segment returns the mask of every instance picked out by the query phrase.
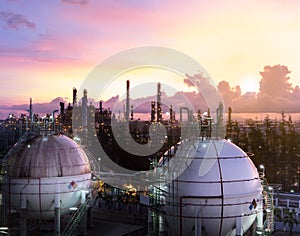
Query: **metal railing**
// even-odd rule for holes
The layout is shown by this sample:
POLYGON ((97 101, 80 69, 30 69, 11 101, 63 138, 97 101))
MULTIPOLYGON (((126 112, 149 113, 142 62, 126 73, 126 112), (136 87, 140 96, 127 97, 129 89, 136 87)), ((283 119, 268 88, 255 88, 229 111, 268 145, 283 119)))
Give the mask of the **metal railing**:
POLYGON ((64 236, 69 236, 73 235, 73 233, 79 224, 81 220, 86 212, 88 207, 89 207, 89 200, 88 198, 85 202, 80 204, 79 208, 75 211, 70 220, 69 223, 64 230, 62 234, 64 236))
POLYGON ((261 175, 261 181, 263 188, 263 196, 264 204, 263 208, 265 212, 266 216, 264 223, 263 231, 264 235, 270 235, 274 230, 274 212, 273 193, 273 188, 270 187, 267 181, 264 177, 264 175, 261 175))

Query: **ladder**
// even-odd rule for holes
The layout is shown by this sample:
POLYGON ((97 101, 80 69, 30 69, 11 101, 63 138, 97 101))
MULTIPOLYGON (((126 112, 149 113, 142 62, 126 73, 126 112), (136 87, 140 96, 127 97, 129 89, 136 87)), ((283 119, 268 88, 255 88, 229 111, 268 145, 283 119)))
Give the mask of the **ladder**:
POLYGON ((26 142, 29 138, 31 135, 32 137, 32 132, 26 131, 19 139, 17 143, 14 144, 14 145, 8 152, 2 160, 2 162, 6 162, 8 159, 10 157, 14 155, 19 152, 22 147, 22 144, 26 142))
POLYGON ((75 211, 70 220, 69 223, 64 230, 62 234, 64 236, 69 236, 73 235, 73 233, 79 224, 86 211, 89 206, 89 200, 87 199, 84 203, 80 204, 79 208, 75 211))
POLYGON ((8 162, 9 158, 10 158, 15 155, 20 151, 23 146, 23 145, 29 138, 33 136, 33 133, 30 131, 26 131, 19 139, 14 145, 0 161, 0 166, 3 170, 3 174, 2 179, 0 183, 0 193, 2 193, 4 197, 3 201, 4 209, 4 217, 3 222, 7 224, 9 211, 8 206, 8 195, 4 193, 8 192, 8 178, 9 166, 8 162))
POLYGON ((270 191, 269 186, 265 178, 262 178, 262 181, 263 189, 266 194, 264 194, 265 207, 266 215, 266 219, 264 223, 264 235, 270 235, 274 230, 274 212, 273 197, 272 193, 270 191))
POLYGON ((274 229, 274 221, 273 223, 274 215, 273 198, 270 194, 270 193, 268 190, 267 193, 265 197, 266 213, 265 230, 263 231, 268 232, 272 232, 274 229))

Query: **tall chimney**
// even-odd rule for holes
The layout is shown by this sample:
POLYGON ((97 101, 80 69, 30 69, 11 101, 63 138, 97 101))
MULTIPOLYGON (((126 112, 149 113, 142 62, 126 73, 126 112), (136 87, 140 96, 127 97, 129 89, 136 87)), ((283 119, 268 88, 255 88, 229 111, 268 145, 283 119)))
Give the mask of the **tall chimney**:
POLYGON ((170 105, 169 112, 169 117, 170 115, 169 119, 172 124, 173 120, 173 110, 172 105, 170 105))
POLYGON ((151 101, 151 122, 155 122, 155 115, 156 111, 155 106, 155 101, 151 101))
POLYGON ((161 85, 159 82, 157 85, 157 122, 161 122, 162 121, 162 117, 161 102, 161 85))
POLYGON ((60 114, 64 114, 65 107, 65 103, 64 102, 60 102, 60 114))
POLYGON ((232 116, 232 109, 230 106, 228 109, 228 123, 231 123, 232 121, 231 114, 232 116))
POLYGON ((220 101, 219 106, 216 111, 217 115, 216 113, 217 117, 217 124, 221 125, 222 123, 223 125, 223 105, 220 101))
POLYGON ((197 116, 197 120, 200 124, 202 120, 202 116, 201 111, 202 110, 198 109, 197 116))
POLYGON ((82 126, 85 131, 87 128, 87 106, 88 102, 87 95, 87 91, 85 88, 83 92, 82 103, 82 126))
POLYGON ((133 120, 133 114, 134 112, 133 105, 131 105, 131 111, 130 116, 130 120, 133 120))
POLYGON ((129 121, 130 111, 130 102, 129 98, 130 100, 129 96, 130 82, 128 79, 126 82, 126 118, 125 116, 126 121, 129 121))
POLYGON ((103 102, 101 100, 99 104, 100 115, 102 115, 103 111, 103 102))
POLYGON ((31 122, 33 122, 33 116, 32 103, 32 98, 30 98, 29 112, 29 114, 31 122))
POLYGON ((77 102, 77 91, 75 87, 73 89, 73 107, 77 102))

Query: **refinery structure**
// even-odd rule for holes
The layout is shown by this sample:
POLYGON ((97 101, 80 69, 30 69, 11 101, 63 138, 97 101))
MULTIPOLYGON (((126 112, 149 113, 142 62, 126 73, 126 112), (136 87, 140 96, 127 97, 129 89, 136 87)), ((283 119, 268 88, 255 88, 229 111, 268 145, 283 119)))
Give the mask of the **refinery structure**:
MULTIPOLYGON (((88 91, 84 90, 82 98, 78 102, 77 89, 73 88, 73 102, 65 108, 65 103, 60 103, 60 110, 55 110, 50 114, 40 117, 34 114, 34 106, 31 99, 28 114, 17 118, 12 116, 2 124, 9 128, 5 135, 3 145, 7 147, 1 160, 1 211, 0 234, 27 235, 39 231, 42 236, 45 224, 51 235, 89 235, 87 228, 91 227, 96 213, 93 208, 97 207, 96 201, 100 203, 100 197, 106 196, 105 206, 122 210, 122 194, 128 202, 125 209, 130 213, 134 204, 136 217, 145 220, 145 227, 123 235, 243 235, 270 235, 274 230, 274 204, 279 207, 281 199, 274 199, 274 187, 269 186, 265 178, 264 166, 258 170, 251 159, 251 154, 244 151, 228 139, 224 139, 225 133, 222 102, 212 117, 210 110, 194 113, 189 107, 180 107, 178 121, 172 105, 168 108, 169 115, 167 120, 163 116, 163 106, 161 98, 161 83, 157 84, 157 99, 149 104, 151 109, 150 119, 146 121, 134 120, 133 107, 130 103, 130 82, 126 80, 126 97, 124 115, 118 117, 109 109, 104 109, 101 101, 98 108, 88 104, 88 91), (152 146, 150 127, 165 128, 164 139, 159 150, 149 155, 140 156, 134 152, 126 152, 117 141, 119 135, 128 146, 131 138, 140 145, 152 146), (110 161, 125 169, 131 169, 142 176, 117 173, 104 164, 104 155, 110 156, 110 161), (103 153, 95 152, 92 148, 96 139, 104 149, 103 153), (118 134, 114 138, 112 124, 115 124, 118 134), (122 133, 125 128, 129 129, 130 137, 122 133), (111 202, 106 200, 111 196, 111 202)), ((299 204, 294 208, 300 208, 299 204)))

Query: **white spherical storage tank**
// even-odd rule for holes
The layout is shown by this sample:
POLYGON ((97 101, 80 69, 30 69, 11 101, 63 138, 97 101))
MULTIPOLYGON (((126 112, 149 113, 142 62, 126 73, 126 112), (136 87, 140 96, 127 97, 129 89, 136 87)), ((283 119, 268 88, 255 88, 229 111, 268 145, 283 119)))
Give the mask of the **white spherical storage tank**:
POLYGON ((80 199, 82 196, 82 192, 89 189, 91 178, 91 173, 89 161, 83 149, 71 139, 66 136, 60 135, 49 135, 45 136, 37 136, 32 140, 25 143, 17 153, 8 159, 8 206, 10 211, 15 210, 20 213, 21 208, 25 208, 30 218, 49 219, 54 218, 55 198, 59 194, 61 213, 68 212, 70 207, 73 207, 80 203, 80 199))
POLYGON ((206 139, 196 139, 182 142, 177 148, 176 154, 156 170, 165 176, 168 169, 169 177, 173 180, 162 186, 163 193, 160 199, 165 207, 167 223, 171 235, 241 235, 248 230, 255 220, 258 213, 261 209, 262 200, 261 199, 262 188, 260 179, 256 168, 247 154, 236 145, 226 140, 206 139))

